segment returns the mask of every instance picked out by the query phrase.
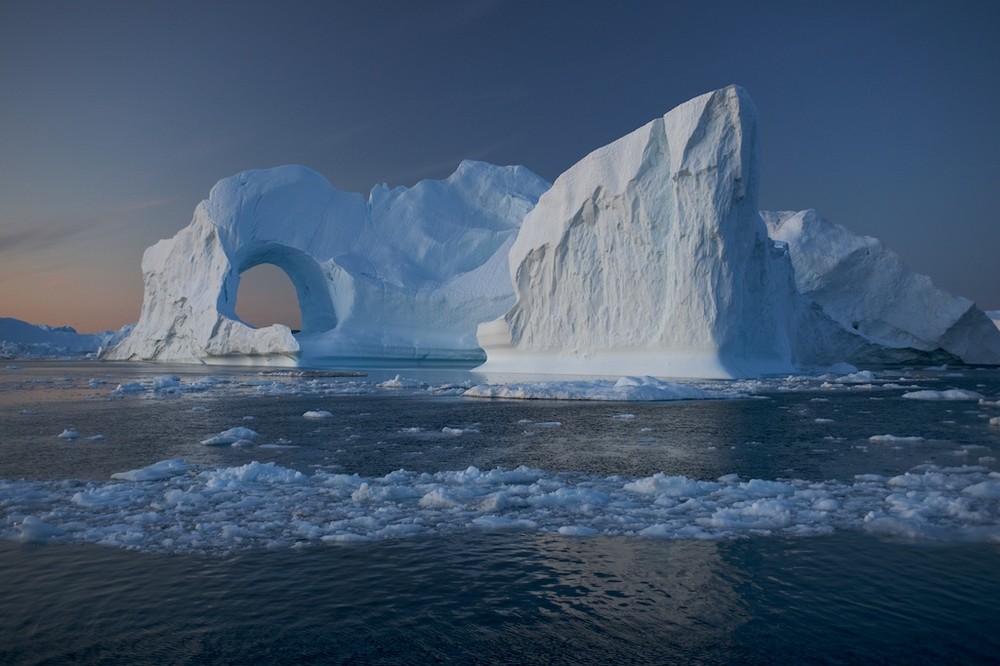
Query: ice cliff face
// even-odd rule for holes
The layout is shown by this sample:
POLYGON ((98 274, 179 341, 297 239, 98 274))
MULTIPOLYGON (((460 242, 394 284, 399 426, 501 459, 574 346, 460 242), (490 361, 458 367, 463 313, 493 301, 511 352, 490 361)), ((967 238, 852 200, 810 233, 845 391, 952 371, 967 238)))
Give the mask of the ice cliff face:
POLYGON ((489 356, 483 371, 714 377, 729 377, 791 371, 797 351, 793 334, 809 308, 796 292, 787 252, 772 242, 757 211, 758 161, 755 107, 746 92, 734 86, 695 98, 611 144, 593 152, 560 176, 525 220, 510 253, 509 266, 517 302, 502 318, 481 325, 477 337, 489 356))
POLYGON ((513 300, 504 276, 507 253, 520 222, 549 184, 522 167, 499 167, 477 162, 463 162, 452 176, 442 181, 424 181, 411 188, 376 187, 368 198, 334 189, 322 176, 304 167, 290 166, 247 172, 220 181, 196 210, 191 225, 146 250, 142 264, 146 292, 140 318, 131 335, 104 353, 106 359, 165 359, 191 361, 215 358, 297 356, 409 358, 482 358, 475 337, 476 324, 504 312, 513 300), (296 289, 302 313, 302 332, 296 336, 284 324, 256 329, 241 322, 234 311, 241 273, 261 263, 275 264, 287 273, 296 289))
POLYGON ((821 306, 826 313, 848 330, 856 332, 875 346, 851 359, 857 362, 911 360, 915 353, 942 351, 967 363, 1000 364, 1000 335, 990 318, 967 299, 953 295, 935 286, 929 277, 915 273, 905 266, 899 257, 875 238, 856 235, 843 227, 825 220, 812 209, 798 212, 761 212, 771 237, 788 244, 797 286, 801 293, 821 306))

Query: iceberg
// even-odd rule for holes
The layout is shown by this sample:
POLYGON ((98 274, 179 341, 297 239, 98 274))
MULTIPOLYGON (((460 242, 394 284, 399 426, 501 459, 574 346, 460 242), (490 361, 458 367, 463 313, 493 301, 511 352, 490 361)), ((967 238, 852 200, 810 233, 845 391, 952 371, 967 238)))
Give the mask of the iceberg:
POLYGON ((850 360, 854 362, 907 362, 936 353, 943 353, 963 362, 973 364, 1000 364, 1000 331, 988 314, 978 309, 972 301, 949 293, 935 285, 930 278, 910 270, 896 254, 875 238, 855 234, 844 227, 825 220, 814 209, 796 212, 761 212, 771 238, 788 244, 798 290, 823 308, 824 312, 846 328, 856 332, 874 345, 850 360))
POLYGON ((990 310, 984 312, 987 316, 997 328, 1000 331, 1000 310, 990 310))
POLYGON ((834 323, 812 310, 796 289, 787 247, 771 240, 756 206, 759 174, 755 107, 744 89, 732 86, 695 98, 586 157, 560 176, 526 217, 509 255, 509 272, 517 300, 503 317, 480 325, 477 338, 488 355, 481 372, 727 378, 792 372, 802 351, 796 347, 798 329, 805 323, 836 336, 834 323))
POLYGON ((478 340, 488 355, 481 372, 713 378, 732 378, 791 372, 843 362, 862 364, 919 361, 1000 364, 1000 336, 994 322, 970 301, 940 290, 925 276, 914 273, 877 240, 856 235, 808 210, 798 213, 759 213, 756 206, 759 174, 755 107, 743 88, 732 86, 690 100, 624 137, 588 155, 562 175, 526 217, 509 256, 509 273, 517 301, 502 317, 479 325, 478 340))
POLYGON ((82 334, 68 326, 55 327, 42 324, 33 324, 14 318, 0 317, 0 359, 19 359, 92 356, 97 354, 100 350, 128 333, 131 327, 127 326, 119 331, 108 331, 96 334, 82 334))
POLYGON ((834 365, 909 362, 1000 364, 1000 313, 986 313, 907 268, 898 256, 875 239, 857 235, 813 212, 758 212, 759 165, 756 110, 747 92, 736 85, 698 96, 580 160, 551 185, 525 168, 464 161, 447 180, 422 181, 411 188, 378 186, 367 197, 338 190, 317 173, 299 165, 247 171, 220 181, 196 209, 190 226, 147 249, 142 260, 145 291, 140 319, 133 329, 101 352, 104 359, 276 363, 281 365, 415 361, 480 363, 479 372, 610 377, 734 378, 791 373, 834 365), (235 308, 241 273, 261 264, 275 264, 291 278, 301 308, 302 331, 279 324, 255 329, 238 318, 235 308))
POLYGON ((507 254, 521 221, 550 184, 521 166, 502 167, 467 160, 445 181, 422 181, 411 188, 376 186, 368 197, 335 189, 320 174, 299 165, 247 171, 220 181, 196 209, 190 226, 147 249, 142 260, 145 294, 140 318, 131 334, 101 355, 104 359, 208 362, 252 357, 253 361, 293 364, 305 358, 450 359, 477 362, 484 358, 475 338, 476 325, 507 310, 514 299, 504 277, 507 254), (240 320, 235 310, 240 273, 266 262, 284 270, 294 285, 301 309, 302 331, 297 333, 280 324, 255 329, 240 320))

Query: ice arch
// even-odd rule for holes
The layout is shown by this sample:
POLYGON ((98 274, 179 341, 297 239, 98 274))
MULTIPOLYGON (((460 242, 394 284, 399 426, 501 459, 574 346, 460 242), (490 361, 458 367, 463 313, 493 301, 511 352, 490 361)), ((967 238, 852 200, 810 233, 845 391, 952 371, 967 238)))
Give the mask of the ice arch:
POLYGON ((219 295, 218 311, 230 319, 241 320, 236 312, 237 295, 242 275, 255 267, 267 264, 275 266, 287 275, 295 290, 301 315, 301 333, 306 334, 318 334, 336 328, 337 320, 324 272, 318 262, 304 251, 272 242, 260 244, 248 249, 226 277, 219 295))
POLYGON ((244 172, 220 181, 195 211, 193 222, 174 236, 147 249, 142 262, 145 290, 141 317, 130 335, 102 355, 109 359, 154 359, 207 362, 217 358, 252 357, 281 362, 301 362, 304 355, 340 358, 482 360, 475 333, 478 322, 498 317, 513 304, 513 292, 506 275, 506 256, 522 220, 550 185, 523 167, 504 167, 466 161, 445 181, 422 181, 411 188, 377 186, 368 197, 335 189, 318 173, 296 165, 244 172), (263 263, 274 264, 288 275, 296 291, 302 314, 302 332, 297 337, 282 323, 256 329, 238 320, 236 302, 241 273, 263 263))

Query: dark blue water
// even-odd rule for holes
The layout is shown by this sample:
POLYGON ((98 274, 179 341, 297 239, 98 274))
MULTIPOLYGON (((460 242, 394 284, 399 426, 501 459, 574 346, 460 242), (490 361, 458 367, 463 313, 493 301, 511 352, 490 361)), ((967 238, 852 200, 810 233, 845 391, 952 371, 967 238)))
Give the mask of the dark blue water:
MULTIPOLYGON (((884 376, 874 387, 776 381, 755 387, 743 399, 649 404, 483 401, 418 389, 396 392, 374 389, 369 379, 291 377, 211 370, 221 380, 209 390, 144 392, 108 397, 120 381, 146 381, 163 371, 136 366, 25 364, 0 376, 0 476, 9 492, 0 499, 0 517, 8 540, 0 541, 0 663, 855 663, 997 663, 1000 586, 1000 526, 993 489, 1000 432, 988 419, 999 414, 1000 373, 971 369, 906 373, 904 382, 884 376), (418 476, 393 477, 394 470, 430 475, 473 465, 484 470, 528 467, 553 500, 584 487, 608 493, 659 472, 699 482, 731 475, 795 485, 796 495, 739 496, 712 515, 746 514, 748 502, 793 508, 791 522, 725 532, 712 538, 654 538, 607 527, 617 521, 646 519, 648 507, 614 498, 590 508, 512 504, 498 514, 532 518, 535 526, 496 530, 466 528, 465 508, 426 507, 413 498, 361 504, 382 525, 421 523, 416 535, 344 543, 301 536, 266 541, 281 525, 252 534, 262 508, 236 510, 236 504, 268 503, 286 519, 325 530, 334 518, 322 512, 358 505, 316 484, 323 474, 358 475, 358 480, 398 492, 416 487, 418 476), (193 552, 156 537, 155 530, 178 529, 173 516, 148 523, 132 546, 97 545, 85 534, 120 534, 108 515, 134 521, 177 489, 207 493, 212 484, 196 474, 245 466, 253 460, 304 473, 308 479, 293 487, 244 483, 211 496, 211 510, 191 508, 184 530, 218 521, 249 531, 244 541, 217 539, 226 547, 193 552), (102 493, 128 486, 110 475, 167 459, 183 459, 193 468, 186 478, 151 482, 153 503, 82 506, 70 498, 77 492, 102 493), (942 390, 952 387, 978 391, 987 402, 906 400, 897 385, 942 390), (246 448, 204 446, 201 440, 239 424, 259 431, 258 445, 246 448), (17 526, 27 513, 61 529, 55 537, 20 538, 17 526), (567 537, 554 531, 571 509, 573 525, 590 518, 602 533, 567 537), (800 496, 810 491, 841 506, 830 518, 807 512, 800 496), (893 526, 916 525, 912 530, 875 528, 862 514, 889 510, 901 508, 893 526), (328 410, 333 416, 314 422, 301 417, 307 409, 328 410), (877 443, 868 438, 886 434, 920 440, 877 443), (74 441, 55 437, 69 427, 80 433, 74 441)), ((440 486, 455 499, 478 482, 440 486)), ((180 373, 182 386, 191 386, 201 375, 180 373)), ((739 481, 723 481, 723 491, 739 491, 739 481)), ((692 513, 692 524, 706 525, 704 514, 692 513)))

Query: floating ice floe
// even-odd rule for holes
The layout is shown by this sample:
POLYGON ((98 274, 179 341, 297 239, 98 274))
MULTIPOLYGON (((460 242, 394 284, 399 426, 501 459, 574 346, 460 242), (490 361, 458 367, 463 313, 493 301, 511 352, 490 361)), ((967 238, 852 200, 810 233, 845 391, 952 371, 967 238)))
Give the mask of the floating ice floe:
POLYGON ((962 389, 950 389, 942 391, 926 390, 921 390, 909 392, 902 395, 902 398, 916 400, 980 400, 984 398, 983 395, 974 391, 962 389))
POLYGON ((112 479, 128 481, 154 481, 166 479, 186 473, 189 468, 188 464, 183 459, 171 459, 158 462, 146 467, 130 471, 115 473, 111 475, 112 479))
POLYGON ((236 446, 242 446, 242 443, 251 443, 259 437, 259 433, 249 428, 243 427, 234 427, 202 441, 201 444, 211 446, 223 446, 227 445, 236 446))
POLYGON ((877 443, 912 443, 924 441, 924 438, 919 436, 897 436, 889 434, 885 434, 883 435, 875 435, 868 438, 869 441, 877 443))
POLYGON ((303 417, 309 419, 321 419, 330 418, 334 415, 332 413, 326 410, 310 410, 303 413, 303 417))
POLYGON ((399 389, 412 388, 425 388, 427 384, 418 380, 404 378, 398 374, 393 378, 377 384, 379 388, 399 389))
POLYGON ((421 473, 399 470, 378 478, 321 471, 309 475, 271 463, 253 462, 236 467, 198 468, 179 460, 166 460, 141 469, 118 473, 110 482, 0 480, 0 538, 101 544, 151 552, 182 553, 223 553, 252 548, 287 548, 310 544, 350 542, 482 530, 521 530, 579 537, 595 536, 682 539, 727 539, 755 535, 811 536, 842 530, 860 530, 918 539, 1000 541, 1000 475, 980 466, 945 467, 925 465, 895 476, 859 475, 850 480, 744 479, 731 473, 712 480, 660 473, 638 478, 549 472, 527 467, 421 473))

